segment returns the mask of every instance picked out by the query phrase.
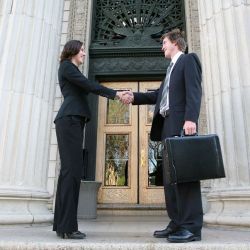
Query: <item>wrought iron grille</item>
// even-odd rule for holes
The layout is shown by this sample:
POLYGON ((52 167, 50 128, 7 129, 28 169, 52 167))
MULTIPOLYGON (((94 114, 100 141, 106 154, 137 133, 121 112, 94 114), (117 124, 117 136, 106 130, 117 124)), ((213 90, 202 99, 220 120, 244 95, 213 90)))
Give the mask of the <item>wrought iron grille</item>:
POLYGON ((172 29, 177 27, 184 31, 184 11, 183 0, 96 0, 94 33, 92 46, 103 46, 107 47, 112 46, 155 46, 159 45, 160 38, 162 34, 172 29))

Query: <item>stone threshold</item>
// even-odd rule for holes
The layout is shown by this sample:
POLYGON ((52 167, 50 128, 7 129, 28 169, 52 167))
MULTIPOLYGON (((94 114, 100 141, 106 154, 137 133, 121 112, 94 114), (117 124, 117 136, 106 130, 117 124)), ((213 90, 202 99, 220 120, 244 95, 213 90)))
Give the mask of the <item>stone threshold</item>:
POLYGON ((166 208, 165 204, 98 204, 97 207, 97 214, 100 215, 113 215, 126 216, 124 215, 133 216, 140 216, 138 215, 146 216, 150 216, 148 215, 155 216, 166 215, 166 208))

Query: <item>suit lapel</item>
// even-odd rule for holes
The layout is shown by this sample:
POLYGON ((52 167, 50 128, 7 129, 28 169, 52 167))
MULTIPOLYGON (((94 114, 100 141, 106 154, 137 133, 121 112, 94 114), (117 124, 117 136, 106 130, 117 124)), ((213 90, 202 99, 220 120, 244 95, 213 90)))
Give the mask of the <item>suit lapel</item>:
POLYGON ((172 70, 170 77, 171 77, 171 76, 179 62, 181 61, 184 56, 184 54, 183 54, 181 55, 180 55, 175 64, 172 70))

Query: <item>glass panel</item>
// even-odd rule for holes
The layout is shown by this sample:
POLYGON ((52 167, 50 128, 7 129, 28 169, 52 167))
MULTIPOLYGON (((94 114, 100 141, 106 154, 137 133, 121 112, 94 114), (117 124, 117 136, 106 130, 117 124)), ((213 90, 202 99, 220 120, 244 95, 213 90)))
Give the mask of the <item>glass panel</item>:
POLYGON ((107 119, 106 123, 109 124, 129 124, 129 105, 126 105, 122 103, 118 100, 112 100, 108 99, 107 102, 107 119))
MULTIPOLYGON (((154 111, 155 105, 147 105, 147 124, 152 124, 154 111)), ((156 90, 147 90, 147 92, 151 92, 156 90)))
POLYGON ((148 138, 148 146, 149 144, 148 151, 148 185, 151 186, 163 186, 163 180, 162 165, 163 163, 162 158, 162 154, 163 146, 161 142, 157 142, 151 141, 149 137, 148 138))
POLYGON ((105 163, 105 186, 128 186, 128 173, 129 151, 129 134, 115 135, 111 134, 113 135, 106 135, 106 140, 105 163))
POLYGON ((155 107, 155 105, 147 105, 147 124, 152 124, 154 111, 155 107))

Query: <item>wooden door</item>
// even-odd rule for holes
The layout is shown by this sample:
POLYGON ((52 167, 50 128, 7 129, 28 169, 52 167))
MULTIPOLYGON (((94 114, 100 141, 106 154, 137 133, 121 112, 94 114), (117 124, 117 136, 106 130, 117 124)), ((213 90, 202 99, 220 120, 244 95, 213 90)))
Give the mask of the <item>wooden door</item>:
MULTIPOLYGON (((102 185, 99 191, 98 198, 99 203, 149 204, 164 203, 164 199, 162 183, 161 160, 161 142, 153 142, 149 140, 149 136, 152 120, 154 105, 144 105, 138 106, 121 104, 118 100, 109 100, 99 96, 98 131, 97 138, 97 156, 96 177, 97 181, 101 181, 102 185)), ((119 90, 131 90, 135 92, 139 91, 142 92, 151 91, 159 87, 160 82, 151 82, 115 82, 102 84, 108 87, 119 90)))

